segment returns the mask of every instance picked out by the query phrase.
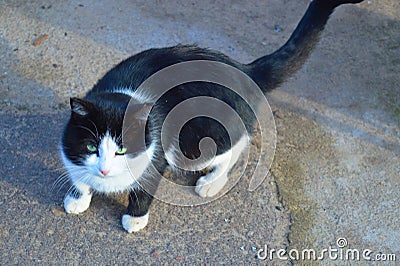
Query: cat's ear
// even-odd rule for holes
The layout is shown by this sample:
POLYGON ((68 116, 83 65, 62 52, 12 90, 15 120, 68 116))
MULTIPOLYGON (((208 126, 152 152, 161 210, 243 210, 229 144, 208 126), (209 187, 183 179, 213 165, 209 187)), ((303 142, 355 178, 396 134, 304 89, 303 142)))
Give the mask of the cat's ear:
POLYGON ((93 108, 93 104, 84 100, 74 97, 69 99, 71 100, 70 101, 71 111, 76 114, 81 116, 85 116, 89 114, 90 110, 93 108))

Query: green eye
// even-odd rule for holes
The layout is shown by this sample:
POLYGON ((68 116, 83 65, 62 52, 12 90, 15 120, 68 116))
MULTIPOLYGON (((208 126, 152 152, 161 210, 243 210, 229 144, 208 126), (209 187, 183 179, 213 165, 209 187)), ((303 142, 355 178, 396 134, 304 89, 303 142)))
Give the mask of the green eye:
POLYGON ((86 146, 88 151, 92 152, 96 152, 97 151, 97 147, 96 146, 92 144, 89 144, 86 146))
POLYGON ((126 153, 127 149, 128 148, 123 147, 121 148, 116 151, 116 155, 122 155, 126 153))

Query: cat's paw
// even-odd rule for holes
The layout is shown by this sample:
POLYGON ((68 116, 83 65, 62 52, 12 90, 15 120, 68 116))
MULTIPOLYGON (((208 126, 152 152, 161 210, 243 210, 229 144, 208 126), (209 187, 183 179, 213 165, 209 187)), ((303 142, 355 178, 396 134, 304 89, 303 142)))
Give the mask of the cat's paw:
POLYGON ((138 217, 135 217, 127 214, 123 215, 122 219, 122 223, 123 227, 128 233, 137 232, 144 228, 147 225, 149 217, 149 216, 148 212, 146 215, 138 217))
POLYGON ((64 200, 64 208, 66 212, 66 213, 77 214, 81 213, 88 209, 89 206, 91 201, 91 195, 81 195, 81 197, 77 198, 74 197, 70 195, 67 195, 64 200))
POLYGON ((224 186, 227 183, 228 179, 227 175, 224 175, 216 176, 211 173, 206 175, 199 178, 196 183, 195 191, 199 196, 204 197, 212 197, 216 195, 224 186))

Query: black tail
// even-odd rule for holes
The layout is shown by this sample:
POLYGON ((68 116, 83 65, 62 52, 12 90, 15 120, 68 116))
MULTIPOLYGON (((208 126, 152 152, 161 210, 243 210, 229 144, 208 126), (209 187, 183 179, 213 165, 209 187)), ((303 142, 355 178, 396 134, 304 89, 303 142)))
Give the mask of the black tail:
POLYGON ((302 66, 317 43, 320 35, 334 9, 341 4, 352 3, 359 3, 364 0, 313 0, 310 4, 305 14, 287 42, 278 50, 271 54, 260 58, 249 64, 250 70, 249 74, 265 92, 275 88, 302 67, 302 66))

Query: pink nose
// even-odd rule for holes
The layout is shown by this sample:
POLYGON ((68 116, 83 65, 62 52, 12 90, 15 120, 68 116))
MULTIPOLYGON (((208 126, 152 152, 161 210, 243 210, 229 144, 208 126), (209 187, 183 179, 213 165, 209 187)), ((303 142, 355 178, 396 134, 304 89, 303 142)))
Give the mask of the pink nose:
POLYGON ((109 174, 110 170, 106 170, 103 169, 99 171, 103 174, 101 175, 107 176, 105 175, 109 174))

